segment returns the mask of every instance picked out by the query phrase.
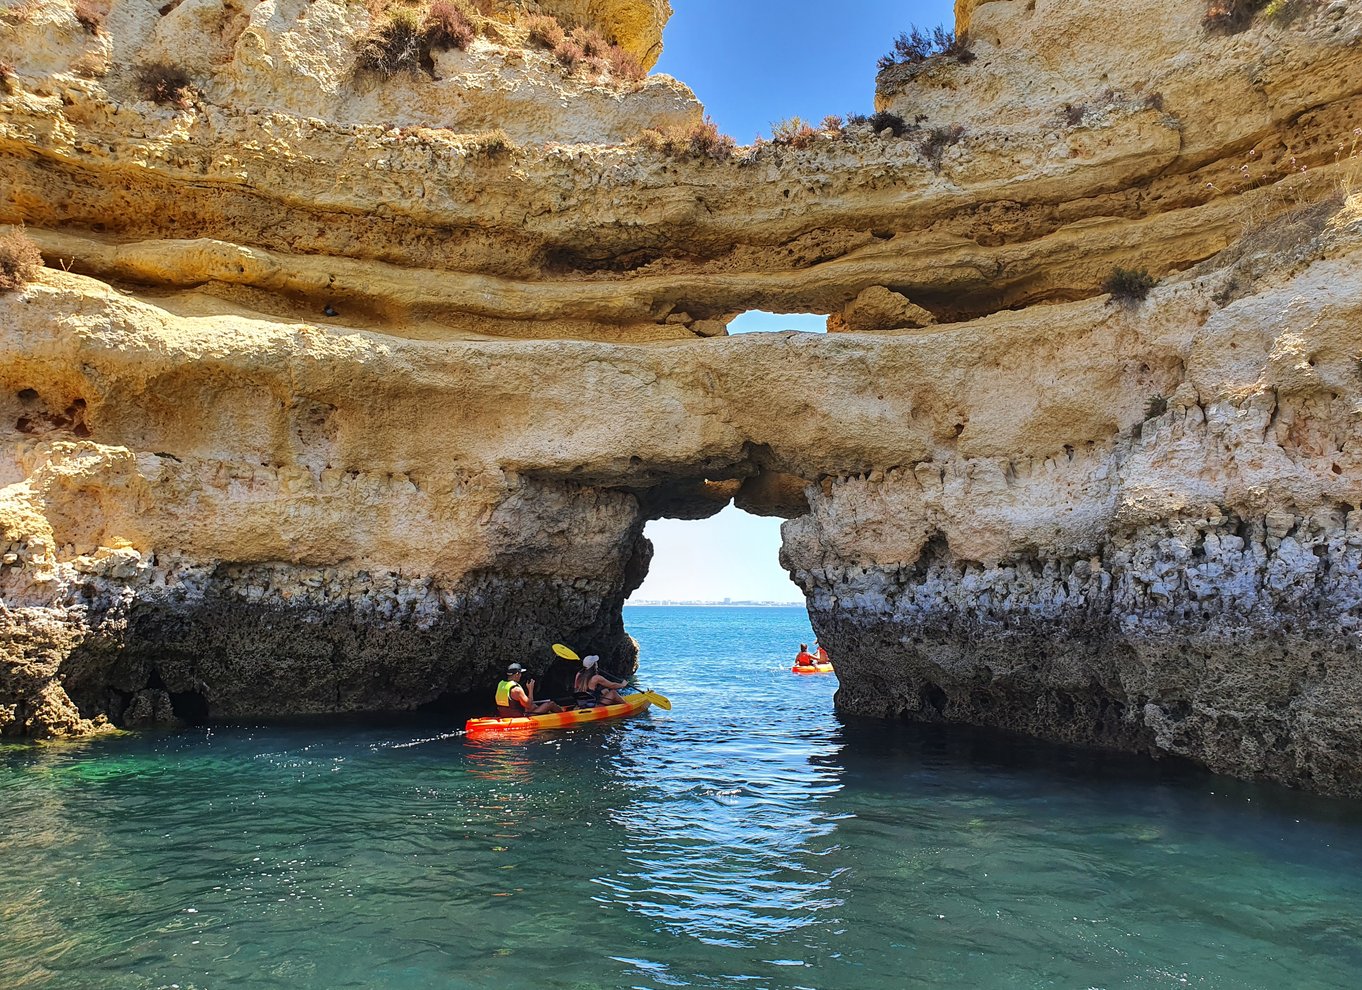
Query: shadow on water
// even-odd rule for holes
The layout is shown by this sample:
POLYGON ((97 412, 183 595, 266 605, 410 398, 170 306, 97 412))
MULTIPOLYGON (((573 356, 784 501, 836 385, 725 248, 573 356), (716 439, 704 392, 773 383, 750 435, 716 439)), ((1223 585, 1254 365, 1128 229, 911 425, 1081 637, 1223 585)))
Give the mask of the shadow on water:
POLYGON ((1279 816, 1362 828, 1362 801, 1317 796, 1270 782, 1247 781, 1210 772, 1191 761, 1175 757, 1154 758, 1144 755, 1056 744, 1005 732, 966 726, 883 721, 839 715, 841 748, 834 761, 846 771, 849 782, 860 780, 898 787, 977 788, 982 782, 1006 788, 1044 787, 1060 794, 1101 796, 1126 794, 1177 795, 1183 801, 1218 805, 1243 804, 1245 814, 1279 816))

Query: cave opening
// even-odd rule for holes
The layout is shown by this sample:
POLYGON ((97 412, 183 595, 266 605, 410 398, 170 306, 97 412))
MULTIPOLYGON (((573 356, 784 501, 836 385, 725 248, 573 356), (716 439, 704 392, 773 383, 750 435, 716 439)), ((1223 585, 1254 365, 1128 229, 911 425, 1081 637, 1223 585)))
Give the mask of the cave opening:
POLYGON ((807 502, 788 500, 775 505, 763 498, 749 499, 739 495, 716 512, 650 519, 643 534, 651 545, 646 576, 622 606, 623 630, 636 646, 642 684, 682 693, 692 704, 708 696, 717 701, 733 682, 755 677, 764 685, 772 674, 787 671, 802 646, 817 640, 803 593, 787 571, 786 545, 796 518, 808 512, 807 502))
POLYGON ((803 605, 802 594, 779 562, 782 518, 750 514, 730 503, 715 515, 699 520, 657 519, 646 524, 645 533, 654 546, 647 577, 629 599, 628 604, 803 605))

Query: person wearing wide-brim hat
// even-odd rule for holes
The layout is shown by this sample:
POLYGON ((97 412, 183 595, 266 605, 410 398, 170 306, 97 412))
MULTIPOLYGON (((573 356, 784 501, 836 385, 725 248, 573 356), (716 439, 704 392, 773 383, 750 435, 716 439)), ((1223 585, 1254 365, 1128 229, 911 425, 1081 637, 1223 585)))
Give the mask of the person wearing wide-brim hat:
POLYGON ((506 676, 498 685, 495 698, 498 714, 502 717, 515 717, 563 711, 562 707, 551 700, 536 702, 534 698, 535 681, 532 677, 523 688, 520 681, 525 671, 519 663, 511 663, 507 669, 506 676))
POLYGON ((624 703, 619 691, 627 685, 627 681, 614 681, 604 676, 599 669, 599 655, 590 655, 583 658, 583 669, 574 678, 574 693, 579 697, 585 697, 589 705, 610 705, 624 703))

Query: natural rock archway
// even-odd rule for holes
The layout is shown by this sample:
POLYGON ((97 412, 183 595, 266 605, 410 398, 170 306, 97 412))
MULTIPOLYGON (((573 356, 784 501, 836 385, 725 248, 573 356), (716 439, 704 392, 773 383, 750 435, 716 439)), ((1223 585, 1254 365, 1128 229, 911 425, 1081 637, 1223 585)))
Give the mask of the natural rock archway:
MULTIPOLYGON (((489 4, 467 49, 435 53, 432 71, 377 79, 356 70, 356 49, 375 24, 328 1, 242 8, 211 53, 183 48, 213 3, 156 11, 114 3, 100 31, 84 31, 59 0, 4 21, 0 220, 25 223, 49 263, 37 281, 0 297, 0 732, 38 735, 89 731, 98 717, 142 725, 174 713, 225 716, 409 709, 487 682, 498 667, 567 637, 624 666, 633 659, 619 606, 647 569, 646 519, 707 516, 727 503, 786 518, 782 561, 805 592, 816 631, 839 659, 844 710, 996 725, 1069 741, 1187 755, 1217 769, 1340 793, 1362 793, 1362 712, 1356 629, 1362 618, 1362 452, 1358 439, 1362 211, 1349 192, 1361 80, 1358 15, 1346 2, 1228 36, 1203 27, 1204 4, 992 2, 967 6, 974 59, 937 58, 880 74, 879 118, 789 146, 699 150, 667 129, 697 123, 701 109, 673 79, 626 85, 604 68, 571 68, 530 42, 512 4, 489 4), (834 313, 837 333, 724 336, 722 322, 746 308, 834 313), (170 52, 194 69, 191 92, 166 105, 143 99, 132 67, 170 52), (1162 279, 1144 300, 1102 293, 1117 265, 1162 279)), ((547 4, 644 53, 666 3, 547 4)))

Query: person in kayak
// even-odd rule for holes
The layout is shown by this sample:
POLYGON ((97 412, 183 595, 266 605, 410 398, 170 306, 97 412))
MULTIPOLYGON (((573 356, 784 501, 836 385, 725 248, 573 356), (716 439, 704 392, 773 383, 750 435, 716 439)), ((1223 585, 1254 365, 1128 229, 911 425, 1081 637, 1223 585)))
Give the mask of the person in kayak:
POLYGON ((538 702, 534 700, 535 679, 530 679, 524 688, 520 682, 525 670, 519 663, 511 663, 507 670, 506 676, 497 686, 495 699, 498 715, 502 717, 515 717, 560 712, 565 710, 552 700, 538 702))
POLYGON ((801 643, 799 652, 795 659, 795 666, 814 666, 816 662, 814 656, 808 652, 807 644, 801 643))
POLYGON ((818 664, 823 665, 829 664, 830 662, 826 649, 816 640, 814 646, 815 647, 814 654, 815 659, 818 664))
POLYGON ((604 676, 599 669, 599 656, 591 655, 583 658, 583 668, 574 678, 574 694, 587 705, 610 705, 624 703, 619 691, 628 684, 624 681, 614 681, 604 676))

